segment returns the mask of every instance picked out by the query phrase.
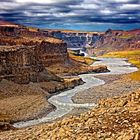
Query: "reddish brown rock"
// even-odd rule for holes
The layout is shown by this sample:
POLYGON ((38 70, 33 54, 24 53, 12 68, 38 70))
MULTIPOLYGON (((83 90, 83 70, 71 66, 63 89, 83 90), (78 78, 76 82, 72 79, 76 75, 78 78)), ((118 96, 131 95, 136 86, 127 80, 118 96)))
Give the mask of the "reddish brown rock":
POLYGON ((37 47, 29 46, 1 46, 0 49, 0 75, 1 79, 3 78, 14 81, 14 82, 19 83, 39 82, 43 81, 54 80, 59 80, 59 82, 61 78, 59 78, 46 70, 42 63, 39 59, 37 47))
POLYGON ((83 73, 92 72, 103 72, 107 71, 107 68, 103 66, 96 68, 98 67, 91 67, 73 60, 69 57, 67 50, 67 44, 63 41, 59 39, 48 37, 49 36, 49 32, 42 31, 38 29, 34 28, 29 28, 19 25, 11 25, 9 26, 0 26, 0 56, 1 60, 0 65, 0 79, 4 78, 19 83, 40 82, 48 80, 56 80, 61 81, 62 79, 49 72, 46 68, 53 72, 53 73, 58 74, 65 73, 75 75, 83 73))

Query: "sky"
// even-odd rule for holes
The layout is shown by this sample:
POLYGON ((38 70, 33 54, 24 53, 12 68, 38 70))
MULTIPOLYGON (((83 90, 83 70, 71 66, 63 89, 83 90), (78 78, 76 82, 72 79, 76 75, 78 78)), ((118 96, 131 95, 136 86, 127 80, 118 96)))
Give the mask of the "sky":
POLYGON ((110 28, 113 29, 120 29, 127 30, 140 28, 140 0, 0 0, 0 19, 10 21, 21 24, 40 28, 59 29, 79 30, 88 31, 104 31, 110 28))

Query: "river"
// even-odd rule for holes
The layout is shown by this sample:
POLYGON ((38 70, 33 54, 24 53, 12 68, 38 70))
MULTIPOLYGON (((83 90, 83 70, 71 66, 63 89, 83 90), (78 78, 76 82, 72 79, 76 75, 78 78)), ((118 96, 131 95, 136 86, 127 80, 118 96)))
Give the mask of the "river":
POLYGON ((126 59, 118 58, 99 58, 96 60, 100 60, 92 64, 92 66, 99 65, 106 65, 110 71, 110 72, 103 73, 83 74, 78 76, 81 77, 85 83, 86 84, 80 85, 74 88, 60 93, 60 94, 52 96, 48 101, 55 106, 56 106, 56 110, 53 111, 46 115, 46 117, 41 118, 27 121, 23 121, 13 124, 13 126, 17 128, 21 128, 38 124, 52 121, 63 116, 67 114, 75 108, 83 107, 84 108, 92 108, 98 105, 91 103, 79 104, 73 103, 72 99, 71 101, 72 96, 73 96, 77 93, 93 87, 105 84, 105 81, 94 77, 94 76, 98 75, 125 74, 134 72, 138 70, 135 66, 132 67, 130 63, 128 63, 126 59))

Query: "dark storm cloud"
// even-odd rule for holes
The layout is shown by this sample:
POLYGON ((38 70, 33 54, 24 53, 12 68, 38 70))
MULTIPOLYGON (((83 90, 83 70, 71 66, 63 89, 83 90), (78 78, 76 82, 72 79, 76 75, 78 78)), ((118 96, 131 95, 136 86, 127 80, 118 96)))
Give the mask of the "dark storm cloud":
POLYGON ((98 23, 112 23, 119 24, 140 23, 140 0, 2 0, 4 1, 0 1, 0 18, 6 20, 12 21, 20 23, 27 25, 49 25, 50 27, 55 25, 55 26, 67 24, 71 24, 83 23, 87 24, 98 23))

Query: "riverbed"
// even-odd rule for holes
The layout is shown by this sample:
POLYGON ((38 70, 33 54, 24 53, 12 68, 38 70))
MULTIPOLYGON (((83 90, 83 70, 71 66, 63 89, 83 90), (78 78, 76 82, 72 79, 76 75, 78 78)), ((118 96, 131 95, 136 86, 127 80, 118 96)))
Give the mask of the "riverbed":
POLYGON ((110 72, 105 73, 101 73, 85 74, 79 75, 83 80, 86 83, 78 86, 73 89, 66 91, 60 93, 60 94, 52 96, 48 101, 55 106, 56 106, 56 110, 53 111, 45 116, 45 117, 37 119, 24 122, 25 121, 19 122, 14 124, 14 127, 20 128, 38 124, 48 122, 50 122, 63 116, 67 114, 73 110, 75 108, 82 108, 80 107, 87 108, 92 108, 96 106, 98 106, 94 103, 84 103, 80 104, 76 103, 73 103, 72 98, 74 95, 78 93, 94 87, 95 87, 106 84, 105 83, 105 81, 98 78, 93 77, 95 76, 109 75, 124 74, 131 73, 137 71, 138 69, 130 64, 131 63, 128 63, 126 59, 114 58, 98 58, 99 61, 96 61, 96 62, 92 64, 92 66, 99 65, 106 65, 110 71, 110 72))

